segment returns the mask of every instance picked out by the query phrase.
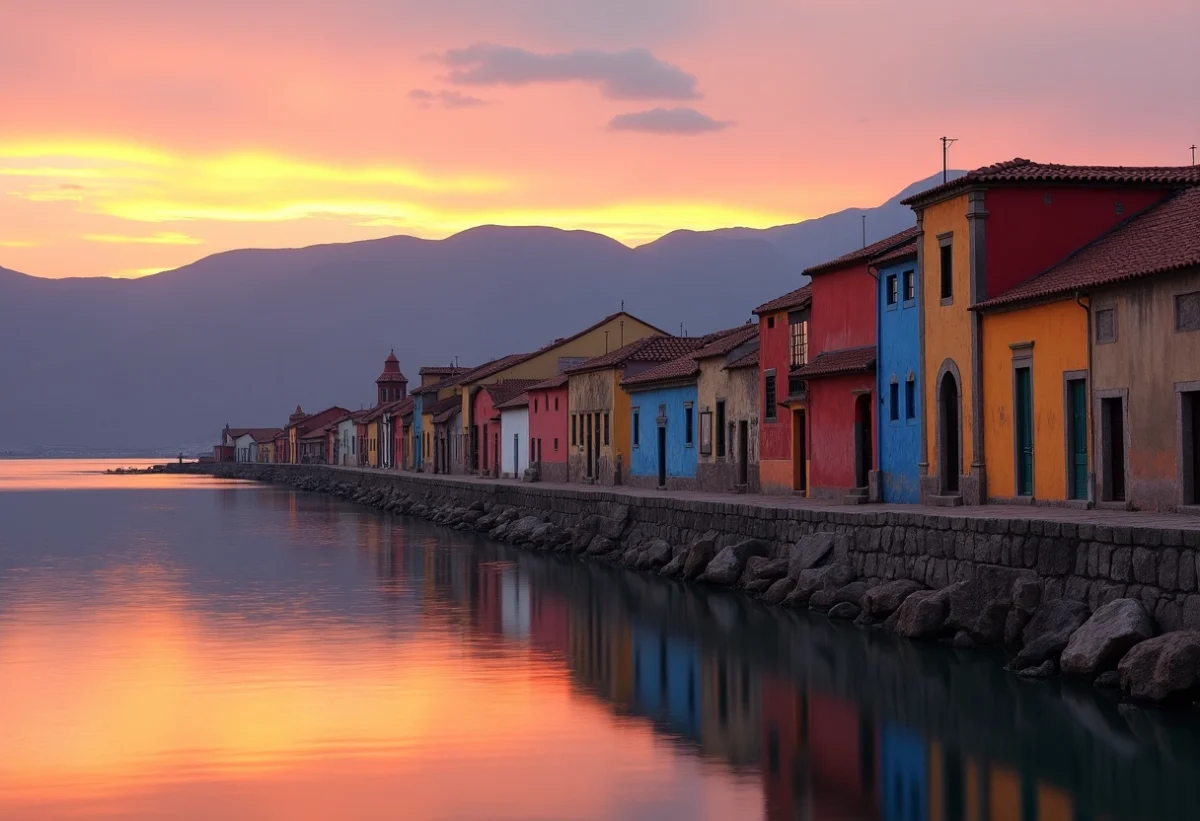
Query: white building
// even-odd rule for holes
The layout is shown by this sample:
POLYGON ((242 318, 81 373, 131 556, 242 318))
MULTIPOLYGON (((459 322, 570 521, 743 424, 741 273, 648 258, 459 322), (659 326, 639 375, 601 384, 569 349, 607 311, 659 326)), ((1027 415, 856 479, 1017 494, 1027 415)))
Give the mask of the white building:
POLYGON ((530 464, 528 394, 523 393, 513 399, 496 406, 501 418, 501 476, 519 479, 530 464))
POLYGON ((338 422, 336 434, 336 453, 335 464, 350 466, 358 464, 357 441, 357 414, 349 414, 338 422))

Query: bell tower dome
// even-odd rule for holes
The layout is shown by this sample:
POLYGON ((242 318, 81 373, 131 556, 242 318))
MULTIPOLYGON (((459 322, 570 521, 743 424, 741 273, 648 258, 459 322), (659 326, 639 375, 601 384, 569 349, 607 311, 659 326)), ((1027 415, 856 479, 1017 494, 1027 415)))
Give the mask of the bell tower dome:
POLYGON ((398 360, 393 349, 385 360, 383 371, 376 381, 377 389, 377 407, 387 403, 405 399, 407 394, 407 379, 401 371, 398 360))

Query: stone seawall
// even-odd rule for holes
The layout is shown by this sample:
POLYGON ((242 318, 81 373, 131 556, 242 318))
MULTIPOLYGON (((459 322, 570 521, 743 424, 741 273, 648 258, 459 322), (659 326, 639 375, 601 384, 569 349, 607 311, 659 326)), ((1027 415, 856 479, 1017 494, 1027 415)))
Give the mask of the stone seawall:
POLYGON ((1193 694, 1200 689, 1200 632, 1200 595, 1197 591, 1196 560, 1200 531, 1103 525, 1041 519, 932 514, 923 510, 876 512, 803 508, 681 498, 669 495, 636 495, 585 487, 574 489, 317 466, 216 465, 216 475, 273 482, 336 495, 403 515, 412 515, 534 549, 559 551, 673 577, 735 587, 775 604, 815 609, 863 624, 880 624, 903 637, 952 639, 958 647, 1004 645, 1015 655, 1013 669, 1032 675, 1049 675, 1060 669, 1113 683, 1119 661, 1137 643, 1142 667, 1171 666, 1172 658, 1197 650, 1196 670, 1149 686, 1150 669, 1121 670, 1120 683, 1128 695, 1159 700, 1193 694), (1118 627, 1111 628, 1112 612, 1119 611, 1118 627), (1171 635, 1146 641, 1160 630, 1171 635))

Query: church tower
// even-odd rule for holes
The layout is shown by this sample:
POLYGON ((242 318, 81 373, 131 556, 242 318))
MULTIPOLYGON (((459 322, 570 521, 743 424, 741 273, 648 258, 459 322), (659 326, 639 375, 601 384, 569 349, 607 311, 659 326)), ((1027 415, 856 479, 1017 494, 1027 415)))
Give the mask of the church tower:
POLYGON ((376 381, 377 387, 377 407, 388 403, 405 399, 407 394, 407 379, 401 371, 398 360, 393 349, 385 360, 383 372, 376 381))

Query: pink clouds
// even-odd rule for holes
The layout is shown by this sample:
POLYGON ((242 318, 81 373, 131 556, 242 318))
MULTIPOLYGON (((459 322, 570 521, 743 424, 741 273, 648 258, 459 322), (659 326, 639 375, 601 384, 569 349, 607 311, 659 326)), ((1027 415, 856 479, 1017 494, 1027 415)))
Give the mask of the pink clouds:
MULTIPOLYGON (((1200 136, 1192 79, 1200 65, 1190 34, 1200 27, 1200 6, 1189 0, 1120 4, 1109 0, 991 5, 873 0, 610 0, 593 4, 535 0, 348 0, 336 9, 317 1, 50 2, 15 5, 7 23, 23 33, 0 56, 0 82, 6 109, 6 141, 138 144, 171 157, 177 170, 158 186, 139 179, 111 182, 140 190, 138 211, 100 207, 94 194, 57 187, 89 184, 68 174, 17 177, 0 144, 0 264, 43 275, 98 274, 175 265, 234 244, 294 244, 404 232, 438 236, 470 220, 536 219, 573 226, 636 225, 619 238, 634 242, 675 227, 710 228, 720 218, 747 224, 795 220, 852 205, 872 205, 938 167, 940 134, 958 135, 952 164, 964 168, 1018 155, 1050 161, 1169 164, 1188 162, 1186 147, 1200 136), (230 212, 195 170, 222 158, 250 155, 323 168, 419 170, 432 179, 495 178, 503 187, 464 195, 435 187, 419 192, 293 178, 260 180, 242 195, 245 207, 275 214, 255 226, 222 218, 230 212), (80 235, 152 236, 159 230, 201 239, 203 245, 108 245, 82 254, 80 235), (136 224, 158 203, 169 220, 150 226, 136 224)), ((234 184, 219 175, 208 180, 222 190, 234 184)))

